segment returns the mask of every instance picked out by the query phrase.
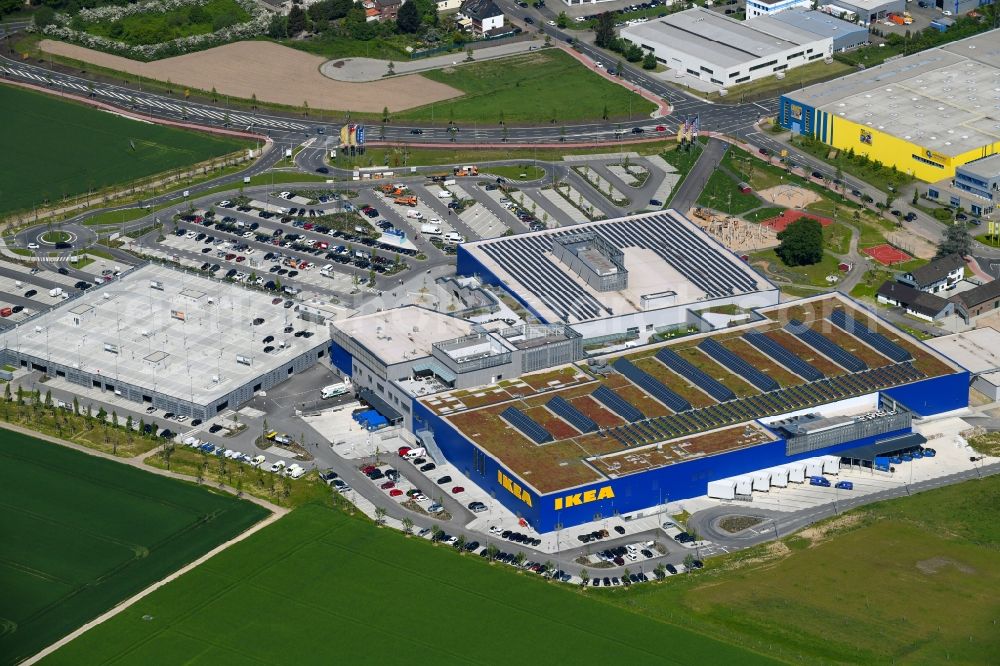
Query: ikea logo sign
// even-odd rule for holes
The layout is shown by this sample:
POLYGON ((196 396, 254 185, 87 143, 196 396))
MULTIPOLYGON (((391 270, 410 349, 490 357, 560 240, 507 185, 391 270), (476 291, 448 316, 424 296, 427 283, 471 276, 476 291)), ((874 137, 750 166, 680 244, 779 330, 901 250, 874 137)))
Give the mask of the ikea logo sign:
POLYGON ((531 496, 528 492, 510 478, 498 470, 497 473, 497 481, 508 491, 523 502, 529 507, 533 506, 531 496))
POLYGON ((615 496, 612 486, 606 486, 596 490, 590 490, 580 493, 573 494, 562 497, 555 498, 555 510, 559 510, 597 501, 608 499, 613 499, 615 496))

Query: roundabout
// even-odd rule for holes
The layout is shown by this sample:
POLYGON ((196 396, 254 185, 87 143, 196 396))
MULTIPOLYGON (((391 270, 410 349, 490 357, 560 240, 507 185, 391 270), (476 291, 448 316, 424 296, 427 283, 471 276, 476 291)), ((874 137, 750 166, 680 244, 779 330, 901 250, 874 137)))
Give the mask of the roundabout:
POLYGON ((76 234, 70 232, 59 230, 54 230, 41 233, 37 239, 40 244, 46 245, 69 244, 74 243, 77 238, 76 234))

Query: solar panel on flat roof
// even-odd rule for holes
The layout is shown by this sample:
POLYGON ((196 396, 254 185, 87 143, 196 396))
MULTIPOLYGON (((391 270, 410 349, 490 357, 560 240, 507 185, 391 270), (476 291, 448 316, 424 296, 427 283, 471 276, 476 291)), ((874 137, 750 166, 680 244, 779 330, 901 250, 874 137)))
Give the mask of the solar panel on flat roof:
POLYGON ((584 433, 598 431, 598 425, 591 419, 582 413, 560 396, 555 396, 546 403, 546 407, 567 421, 575 428, 584 433))
POLYGON ((834 324, 858 338, 892 360, 899 362, 912 360, 912 355, 904 348, 890 340, 881 334, 871 330, 863 323, 841 310, 834 310, 828 317, 834 324))
POLYGON ((499 414, 505 420, 518 430, 531 439, 537 444, 541 444, 553 440, 553 436, 546 429, 529 417, 515 407, 509 407, 499 414))
POLYGON ((627 421, 632 422, 638 421, 646 418, 642 412, 626 401, 606 386, 602 385, 592 392, 591 397, 597 400, 612 411, 627 421))
POLYGON ((713 338, 705 338, 697 347, 712 358, 733 372, 742 377, 758 388, 763 391, 772 391, 780 388, 779 383, 753 367, 744 359, 725 347, 713 338))
POLYGON ((692 407, 690 403, 679 395, 668 388, 659 381, 624 358, 619 358, 613 363, 612 367, 666 406, 676 411, 690 410, 692 407))
POLYGON ((797 357, 773 339, 758 331, 751 331, 742 335, 743 339, 791 371, 809 381, 816 381, 824 377, 823 373, 808 363, 797 357))
POLYGON ((689 362, 671 349, 663 348, 656 353, 656 358, 669 368, 692 382, 718 401, 725 401, 735 398, 734 392, 689 362))
POLYGON ((513 236, 482 242, 474 246, 510 274, 563 321, 585 321, 612 314, 609 309, 561 268, 550 257, 553 241, 567 235, 579 233, 582 228, 593 233, 618 249, 639 248, 653 253, 710 297, 723 297, 759 291, 759 280, 703 235, 687 220, 665 212, 636 218, 582 225, 571 230, 513 236))
POLYGON ((850 353, 821 334, 809 328, 798 320, 792 319, 785 327, 786 331, 794 335, 848 371, 857 372, 867 369, 867 364, 857 357, 850 353))

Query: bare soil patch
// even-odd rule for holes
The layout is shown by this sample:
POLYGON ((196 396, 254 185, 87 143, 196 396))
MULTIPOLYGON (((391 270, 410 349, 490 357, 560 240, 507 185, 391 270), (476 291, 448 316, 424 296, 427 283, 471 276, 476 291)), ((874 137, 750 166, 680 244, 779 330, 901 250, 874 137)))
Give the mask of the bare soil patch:
POLYGON ((779 185, 758 191, 759 196, 772 203, 790 208, 803 208, 807 205, 821 200, 821 197, 816 193, 807 189, 792 185, 779 185))
POLYGON ((777 235, 774 229, 757 223, 749 222, 739 217, 716 212, 706 208, 695 207, 688 211, 688 218, 694 222, 728 248, 736 252, 744 252, 755 251, 776 247, 781 244, 777 239, 777 235))
POLYGON ((967 565, 947 557, 939 556, 919 561, 915 564, 919 570, 924 573, 930 575, 936 574, 942 569, 946 567, 953 567, 962 573, 971 574, 975 574, 975 569, 967 565))
POLYGON ((379 113, 385 106, 391 111, 399 111, 459 96, 464 93, 449 86, 415 74, 362 83, 334 81, 322 75, 319 70, 324 58, 265 41, 244 41, 148 63, 138 61, 62 42, 46 39, 39 43, 42 51, 164 82, 169 80, 180 88, 187 87, 208 91, 215 88, 219 94, 248 99, 255 95, 262 102, 300 106, 306 101, 310 108, 379 113))

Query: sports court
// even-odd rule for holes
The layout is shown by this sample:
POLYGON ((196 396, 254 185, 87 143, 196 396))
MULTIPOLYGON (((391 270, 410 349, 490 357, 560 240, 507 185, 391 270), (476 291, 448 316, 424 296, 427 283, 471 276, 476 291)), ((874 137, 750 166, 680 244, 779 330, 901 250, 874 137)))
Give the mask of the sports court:
POLYGON ((893 246, 886 243, 871 247, 862 249, 861 251, 883 265, 887 266, 898 263, 902 263, 911 260, 913 257, 893 246))
POLYGON ((831 219, 799 210, 791 209, 787 209, 782 213, 775 217, 762 221, 761 224, 772 229, 776 232, 782 232, 787 226, 801 218, 806 217, 819 221, 822 227, 826 227, 834 223, 831 219))

